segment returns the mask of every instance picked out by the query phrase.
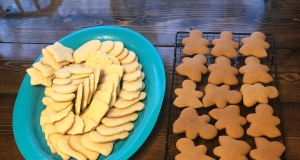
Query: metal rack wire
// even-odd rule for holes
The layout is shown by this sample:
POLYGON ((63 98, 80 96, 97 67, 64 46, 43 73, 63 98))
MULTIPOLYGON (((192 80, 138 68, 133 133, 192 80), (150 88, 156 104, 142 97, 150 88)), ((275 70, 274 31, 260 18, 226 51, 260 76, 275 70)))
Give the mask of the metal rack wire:
MULTIPOLYGON (((174 53, 173 71, 172 78, 171 87, 169 112, 168 117, 168 124, 166 140, 165 156, 164 158, 165 160, 174 159, 176 155, 180 153, 176 147, 176 143, 178 139, 185 137, 185 134, 173 134, 173 125, 174 121, 178 118, 182 110, 173 105, 173 102, 177 96, 173 93, 176 88, 182 88, 182 81, 188 78, 187 77, 181 76, 176 73, 175 68, 181 63, 181 59, 187 56, 182 53, 183 46, 182 43, 182 39, 188 37, 189 32, 177 32, 176 35, 174 53)), ((260 59, 262 64, 269 66, 270 70, 269 74, 274 78, 274 81, 265 85, 275 86, 278 90, 278 81, 277 76, 273 36, 270 34, 266 34, 266 40, 271 46, 267 51, 268 55, 266 58, 260 59)), ((213 149, 219 145, 218 138, 221 135, 226 135, 225 131, 223 130, 218 132, 218 135, 214 139, 210 140, 204 140, 199 137, 194 140, 195 145, 205 145, 207 148, 207 155, 217 159, 217 157, 213 153, 213 149)), ((279 126, 277 126, 283 134, 279 137, 268 140, 275 141, 279 141, 285 145, 284 135, 283 130, 279 97, 275 99, 269 99, 269 104, 273 107, 274 111, 274 115, 280 118, 281 122, 279 126)), ((234 58, 231 58, 231 65, 239 69, 241 66, 245 65, 244 59, 247 58, 239 53, 238 57, 234 58)), ((255 107, 245 107, 243 103, 241 102, 238 104, 240 107, 241 116, 245 117, 251 113, 255 113, 255 107)), ((209 73, 203 75, 201 82, 197 83, 197 89, 205 93, 204 90, 205 87, 208 83, 208 79, 209 73)), ((203 32, 204 38, 210 41, 210 42, 214 39, 219 38, 220 32, 203 32)), ((242 39, 251 35, 250 33, 233 33, 234 37, 234 41, 238 43, 240 47, 242 39)), ((244 134, 244 136, 239 139, 248 143, 251 147, 251 149, 256 149, 254 138, 244 134)), ((199 115, 208 114, 209 111, 217 107, 213 106, 206 108, 198 108, 197 111, 199 115)), ((214 63, 216 57, 209 54, 206 54, 207 62, 206 67, 214 63)), ((242 79, 243 75, 239 74, 237 76, 239 84, 235 86, 231 86, 231 89, 239 90, 242 84, 242 79)), ((244 130, 248 128, 250 124, 248 123, 243 126, 244 130)), ((215 124, 216 120, 211 118, 210 124, 215 124)), ((280 159, 286 159, 284 153, 280 159)), ((209 47, 210 49, 214 46, 210 45, 209 47)), ((249 155, 246 156, 250 159, 249 155)))

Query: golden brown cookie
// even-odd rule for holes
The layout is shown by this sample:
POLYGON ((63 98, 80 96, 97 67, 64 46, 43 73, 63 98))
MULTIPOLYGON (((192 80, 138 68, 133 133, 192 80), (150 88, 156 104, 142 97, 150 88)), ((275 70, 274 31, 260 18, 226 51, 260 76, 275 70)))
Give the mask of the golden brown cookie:
POLYGON ((207 46, 209 46, 209 41, 203 38, 203 33, 199 30, 193 30, 189 33, 189 37, 182 40, 182 44, 184 45, 183 52, 183 53, 187 55, 202 54, 206 54, 210 53, 210 51, 207 46))
POLYGON ((282 134, 276 126, 280 124, 280 120, 278 117, 274 116, 273 115, 273 110, 271 106, 267 104, 258 104, 255 109, 256 113, 250 114, 246 117, 247 121, 251 124, 250 125, 246 132, 249 135, 253 137, 266 136, 270 138, 274 138, 279 136, 282 134))
POLYGON ((239 52, 245 56, 256 56, 254 57, 262 58, 267 57, 267 55, 266 48, 267 50, 270 46, 269 43, 268 43, 265 41, 266 37, 264 33, 260 32, 253 32, 250 37, 244 38, 243 37, 242 41, 241 41, 243 45, 241 47, 239 51, 239 52))
POLYGON ((268 83, 273 81, 273 78, 268 74, 269 68, 268 66, 264 65, 262 65, 260 61, 257 57, 250 56, 245 59, 245 63, 246 65, 241 67, 238 71, 242 74, 244 74, 243 79, 243 83, 249 84, 253 84, 258 82, 263 83, 268 83))
POLYGON ((207 115, 198 116, 198 115, 197 111, 193 108, 192 107, 188 107, 188 108, 183 109, 178 119, 174 122, 173 127, 173 133, 175 134, 186 133, 186 137, 190 139, 195 139, 198 134, 201 138, 206 139, 210 139, 214 138, 217 134, 217 130, 213 125, 209 124, 210 119, 211 118, 207 115))
POLYGON ((250 151, 250 157, 256 160, 281 160, 280 156, 282 155, 285 150, 285 146, 279 142, 275 141, 269 141, 266 139, 262 137, 257 137, 253 139, 255 139, 255 142, 257 149, 254 149, 250 151))
POLYGON ((243 102, 246 107, 250 107, 254 105, 258 102, 259 103, 264 103, 262 104, 268 103, 268 98, 276 98, 278 95, 279 94, 277 89, 276 88, 272 86, 268 86, 264 87, 263 85, 259 83, 256 83, 252 85, 248 84, 244 84, 242 85, 240 90, 243 96, 243 102))
POLYGON ((223 108, 226 107, 227 103, 230 104, 235 104, 239 103, 242 99, 242 94, 238 91, 234 90, 230 90, 230 86, 227 85, 217 86, 213 84, 207 84, 207 86, 205 88, 205 94, 202 100, 203 106, 205 107, 209 107, 215 105, 219 108, 223 108))
POLYGON ((217 108, 210 111, 209 114, 212 118, 216 119, 218 121, 215 123, 215 127, 219 130, 221 130, 225 129, 227 135, 232 137, 235 138, 241 138, 244 134, 244 130, 242 126, 243 124, 244 126, 247 122, 246 118, 240 116, 240 110, 239 106, 235 105, 230 105, 222 109, 217 108))
POLYGON ((203 55, 196 55, 192 58, 188 57, 183 58, 182 60, 182 64, 178 65, 175 70, 179 75, 186 76, 190 79, 196 82, 200 82, 202 78, 202 74, 208 73, 207 72, 207 68, 205 65, 207 61, 206 57, 203 55))
POLYGON ((230 59, 224 56, 220 56, 215 59, 215 63, 208 66, 208 70, 210 73, 209 77, 208 78, 208 82, 216 85, 223 84, 232 85, 236 85, 238 84, 238 80, 236 77, 236 76, 238 73, 238 69, 232 66, 231 67, 231 63, 230 59))
POLYGON ((251 148, 249 144, 241 140, 236 140, 233 138, 229 136, 219 136, 219 140, 220 146, 214 148, 213 152, 216 156, 220 157, 220 160, 247 160, 247 158, 245 155, 249 152, 251 148))
POLYGON ((184 80, 182 84, 183 88, 179 88, 175 89, 175 93, 178 97, 174 100, 173 104, 178 107, 180 108, 185 107, 189 107, 198 108, 203 107, 203 105, 199 98, 200 98, 204 95, 203 94, 201 91, 197 91, 196 88, 196 83, 190 80, 184 80))
POLYGON ((214 158, 212 158, 206 155, 207 149, 208 148, 204 145, 201 145, 195 146, 194 142, 190 139, 186 138, 180 138, 176 143, 176 145, 177 149, 182 152, 175 156, 175 160, 214 160, 214 158))
POLYGON ((232 33, 227 31, 223 31, 220 35, 220 38, 216 39, 213 40, 212 43, 214 46, 211 51, 211 53, 212 55, 217 57, 220 56, 226 56, 230 58, 233 58, 238 56, 238 54, 236 50, 239 46, 239 44, 238 43, 233 41, 234 39, 234 37, 232 33))

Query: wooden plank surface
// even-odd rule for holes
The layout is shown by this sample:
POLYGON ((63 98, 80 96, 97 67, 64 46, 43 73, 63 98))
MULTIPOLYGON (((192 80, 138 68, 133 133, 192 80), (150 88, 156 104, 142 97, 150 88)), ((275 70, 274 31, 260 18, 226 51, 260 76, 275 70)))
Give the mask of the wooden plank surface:
POLYGON ((163 1, 157 0, 137 1, 133 0, 123 1, 111 1, 104 0, 100 1, 94 0, 87 0, 81 1, 71 0, 67 1, 57 0, 42 1, 28 0, 18 5, 13 0, 7 0, 1 4, 2 11, 0 11, 0 42, 41 43, 52 43, 64 36, 77 30, 92 26, 107 25, 116 25, 126 27, 134 30, 142 34, 151 41, 154 45, 172 45, 174 42, 174 34, 178 31, 188 31, 191 29, 200 29, 203 31, 213 31, 220 32, 226 30, 234 32, 246 32, 261 31, 265 33, 272 33, 277 40, 276 48, 295 48, 300 40, 299 35, 300 20, 299 9, 300 1, 295 1, 291 0, 269 1, 254 0, 250 2, 246 0, 236 1, 225 0, 225 1, 214 0, 206 1, 185 1, 169 0, 163 1), (37 9, 33 2, 38 2, 41 9, 37 9))
POLYGON ((247 1, 249 0, 234 1, 226 0, 222 1, 216 0, 205 1, 149 0, 144 1, 130 0, 125 1, 93 0, 48 0, 44 1, 32 0, 6 0, 0 2, 0 131, 0 159, 24 159, 17 148, 13 135, 12 124, 12 118, 14 103, 20 86, 27 69, 41 53, 41 49, 54 42, 66 35, 83 28, 94 26, 112 25, 125 27, 139 32, 155 45, 163 61, 167 77, 167 86, 162 109, 156 124, 150 136, 142 146, 130 159, 164 159, 168 111, 171 83, 173 56, 175 35, 176 31, 188 31, 194 29, 199 29, 203 31, 209 31, 220 32, 226 30, 237 33, 237 32, 250 33, 254 31, 260 31, 273 34, 275 41, 275 50, 279 83, 280 99, 287 150, 286 157, 290 160, 296 160, 300 159, 300 74, 300 29, 300 1, 292 0, 265 1, 257 0, 247 1))

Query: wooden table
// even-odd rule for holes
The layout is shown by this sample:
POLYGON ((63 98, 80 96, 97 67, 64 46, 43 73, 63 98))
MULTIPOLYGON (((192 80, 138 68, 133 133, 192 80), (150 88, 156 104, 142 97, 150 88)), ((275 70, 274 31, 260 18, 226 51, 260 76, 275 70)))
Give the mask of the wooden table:
POLYGON ((12 130, 12 115, 15 101, 18 91, 26 70, 41 53, 42 48, 77 30, 93 26, 121 26, 137 31, 151 41, 158 51, 164 63, 167 77, 167 89, 160 115, 150 136, 142 146, 130 159, 163 159, 165 150, 165 143, 170 92, 174 45, 175 32, 180 31, 189 31, 193 29, 199 29, 203 31, 213 31, 218 32, 225 31, 250 33, 254 31, 259 31, 274 34, 276 59, 278 68, 280 99, 286 143, 286 157, 290 160, 300 159, 300 78, 300 44, 300 1, 286 0, 273 1, 269 0, 242 0, 238 1, 226 0, 221 1, 217 0, 204 1, 186 0, 182 1, 170 0, 161 1, 157 0, 136 1, 132 0, 122 1, 118 0, 112 1, 100 0, 77 0, 47 0, 43 1, 33 0, 8 0, 0 2, 0 120, 0 142, 1 146, 0 155, 1 159, 24 159, 17 148, 12 130))

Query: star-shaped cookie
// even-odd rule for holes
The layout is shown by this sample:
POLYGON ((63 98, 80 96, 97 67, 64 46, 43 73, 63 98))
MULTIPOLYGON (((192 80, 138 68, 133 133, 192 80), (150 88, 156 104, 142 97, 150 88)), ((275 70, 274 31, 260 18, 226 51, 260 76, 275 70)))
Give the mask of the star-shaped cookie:
POLYGON ((52 80, 55 76, 53 75, 47 78, 37 69, 35 68, 30 68, 25 71, 29 74, 30 78, 30 81, 31 85, 41 85, 39 84, 46 86, 46 87, 50 87, 52 84, 52 80))
POLYGON ((57 62, 64 62, 62 61, 74 62, 74 59, 72 53, 73 55, 73 49, 67 47, 62 45, 61 43, 57 42, 56 42, 52 45, 50 45, 46 47, 46 50, 50 52, 54 57, 57 62))

